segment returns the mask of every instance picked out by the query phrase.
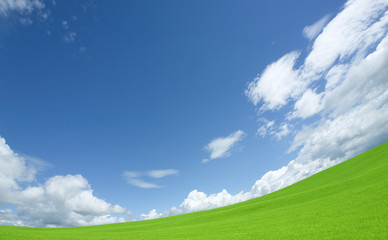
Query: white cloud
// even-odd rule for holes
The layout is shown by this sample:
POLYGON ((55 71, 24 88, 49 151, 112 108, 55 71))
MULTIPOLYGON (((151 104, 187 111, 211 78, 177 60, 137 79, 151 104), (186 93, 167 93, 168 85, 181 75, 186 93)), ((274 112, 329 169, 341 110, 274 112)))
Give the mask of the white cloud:
POLYGON ((252 81, 245 92, 248 98, 254 105, 258 105, 263 100, 262 110, 266 110, 268 109, 273 110, 278 109, 287 104, 290 98, 294 98, 300 95, 304 91, 307 86, 307 82, 303 81, 299 76, 299 71, 294 68, 295 63, 300 54, 294 51, 284 56, 277 61, 267 66, 263 73, 252 81))
POLYGON ((87 180, 80 175, 55 176, 50 178, 44 183, 40 184, 36 181, 35 176, 37 171, 33 164, 28 161, 23 157, 13 152, 4 139, 0 137, 0 204, 11 204, 15 206, 16 213, 9 209, 4 209, 0 210, 0 223, 11 225, 20 225, 44 227, 53 226, 74 226, 121 222, 125 219, 116 215, 130 215, 130 212, 118 205, 113 205, 105 201, 94 196, 93 191, 87 180))
POLYGON ((323 106, 321 102, 322 96, 322 94, 318 94, 312 90, 311 89, 307 89, 300 99, 295 103, 294 110, 295 110, 290 118, 294 118, 298 117, 304 119, 312 116, 319 112, 323 109, 323 106))
POLYGON ((20 220, 18 218, 13 212, 11 209, 0 209, 0 225, 4 225, 19 226, 23 226, 23 222, 20 220))
POLYGON ((322 92, 318 93, 308 85, 303 94, 295 98, 294 110, 290 113, 285 114, 285 120, 291 121, 295 118, 304 119, 320 113, 318 120, 307 125, 297 132, 290 147, 289 152, 299 149, 297 158, 284 167, 276 171, 271 171, 258 180, 250 192, 254 196, 265 194, 286 186, 351 157, 388 140, 388 74, 388 43, 387 28, 388 24, 387 11, 388 1, 354 1, 347 2, 344 10, 333 19, 316 39, 311 50, 300 69, 299 77, 305 79, 301 81, 310 82, 320 76, 322 72, 327 72, 321 80, 326 81, 325 88, 322 92))
POLYGON ((277 140, 281 140, 284 137, 291 133, 290 128, 292 128, 292 126, 288 123, 274 124, 276 123, 274 120, 270 121, 265 118, 261 118, 258 120, 263 123, 257 132, 261 137, 265 137, 268 135, 274 136, 277 140))
POLYGON ((17 206, 18 217, 29 225, 36 226, 78 226, 95 224, 96 222, 101 223, 121 222, 125 219, 113 215, 129 215, 129 212, 124 208, 118 205, 112 205, 104 200, 98 198, 93 195, 93 191, 85 178, 80 175, 68 175, 64 176, 56 176, 48 179, 44 185, 36 187, 29 187, 19 193, 19 203, 17 206))
POLYGON ((344 80, 334 88, 326 91, 324 96, 325 110, 329 115, 324 115, 316 127, 310 126, 305 128, 296 135, 290 150, 296 150, 299 146, 303 146, 300 152, 312 157, 319 155, 326 155, 326 152, 333 152, 339 155, 351 156, 387 139, 388 127, 387 121, 388 117, 388 79, 387 81, 388 72, 388 36, 386 36, 377 47, 375 51, 370 54, 364 59, 358 63, 351 66, 347 72, 344 80))
POLYGON ((336 17, 329 22, 322 33, 315 39, 312 50, 306 58, 305 61, 304 73, 305 77, 317 78, 337 60, 343 60, 354 55, 356 52, 361 58, 365 51, 377 41, 383 37, 386 30, 386 25, 388 21, 386 10, 388 3, 386 0, 350 0, 345 5, 345 9, 339 13, 336 17))
POLYGON ((160 188, 162 187, 158 185, 153 183, 142 180, 141 177, 147 177, 157 179, 163 178, 172 175, 176 175, 180 172, 179 171, 175 169, 164 169, 160 170, 151 170, 142 172, 138 171, 124 171, 123 176, 127 182, 127 183, 137 187, 144 188, 160 188))
POLYGON ((335 88, 340 82, 342 82, 345 77, 349 67, 349 64, 339 64, 334 66, 327 72, 327 73, 325 77, 326 81, 325 90, 331 90, 335 88))
POLYGON ((36 169, 30 165, 26 163, 25 159, 20 157, 12 151, 8 145, 6 144, 5 139, 0 137, 0 203, 12 203, 16 201, 13 197, 12 192, 20 190, 19 183, 27 182, 31 182, 35 179, 36 169))
POLYGON ((174 175, 178 174, 178 170, 172 169, 166 169, 164 170, 151 170, 147 172, 147 175, 154 178, 162 178, 170 175, 174 175))
POLYGON ((146 220, 158 218, 163 216, 162 214, 158 213, 157 213, 156 209, 152 209, 152 210, 145 214, 141 214, 139 218, 137 219, 140 220, 146 220))
POLYGON ((278 132, 274 132, 274 134, 277 138, 279 140, 284 137, 287 136, 290 132, 289 125, 286 123, 282 124, 279 128, 279 131, 278 132))
POLYGON ((312 40, 320 33, 328 21, 329 19, 329 15, 327 15, 325 16, 315 23, 309 26, 306 26, 303 30, 303 34, 307 39, 312 40))
POLYGON ((142 176, 142 173, 134 171, 125 171, 123 174, 124 177, 131 178, 137 178, 142 176))
POLYGON ((365 104, 373 98, 376 98, 384 94, 388 84, 387 81, 388 68, 385 66, 388 66, 388 37, 386 36, 377 47, 375 52, 370 54, 362 60, 350 66, 343 81, 334 88, 326 91, 324 98, 325 108, 326 112, 331 111, 333 117, 340 115, 357 104, 365 104), (341 101, 341 105, 337 103, 341 101))
POLYGON ((191 191, 183 202, 177 207, 173 207, 169 210, 163 213, 159 213, 154 209, 152 210, 152 214, 146 214, 147 218, 141 217, 139 220, 156 218, 169 216, 211 209, 225 206, 248 200, 257 197, 273 192, 290 185, 338 163, 327 158, 325 159, 317 159, 304 164, 298 163, 296 160, 292 161, 287 165, 275 171, 269 171, 260 179, 255 182, 250 191, 246 192, 242 191, 234 195, 230 194, 224 189, 219 193, 207 195, 206 193, 195 190, 191 191))
POLYGON ((30 13, 35 10, 43 9, 45 6, 43 2, 44 1, 36 0, 0 0, 0 13, 3 15, 7 15, 8 12, 13 11, 21 12, 26 13, 30 13))
POLYGON ((210 161, 210 160, 206 158, 201 161, 202 163, 206 163, 210 161))
MULTIPOLYGON (((249 191, 231 195, 225 190, 215 194, 208 194, 195 190, 190 192, 186 199, 178 207, 174 207, 161 215, 167 216, 219 207, 257 197, 278 190, 352 157, 379 144, 388 141, 388 32, 387 9, 388 1, 371 1, 350 0, 345 4, 345 8, 324 28, 322 33, 316 38, 311 51, 303 64, 299 69, 300 82, 311 82, 319 75, 326 84, 324 90, 319 93, 308 85, 302 85, 304 91, 293 95, 295 102, 293 111, 283 115, 285 121, 282 125, 285 132, 289 132, 288 124, 295 123, 296 117, 304 125, 301 129, 297 130, 288 152, 297 151, 297 157, 285 166, 277 170, 268 172, 258 180, 249 191), (317 120, 306 122, 302 120, 316 114, 317 120)), ((248 97, 256 106, 262 100, 266 110, 276 110, 284 106, 294 90, 293 85, 287 86, 288 90, 279 90, 288 93, 273 97, 264 90, 272 88, 268 86, 272 81, 277 87, 279 79, 276 73, 268 75, 268 71, 276 65, 271 64, 264 71, 260 78, 256 78, 249 86, 247 92, 248 97), (263 80, 265 74, 268 79, 263 80)), ((279 60, 277 66, 283 65, 288 67, 275 67, 279 70, 285 69, 285 75, 289 75, 295 60, 286 55, 283 60, 279 60)), ((264 123, 262 132, 271 135, 276 133, 272 124, 264 123)))
MULTIPOLYGON (((218 158, 225 157, 229 155, 232 148, 236 143, 242 140, 245 135, 245 133, 241 130, 237 130, 239 131, 234 132, 228 136, 223 138, 217 138, 213 140, 208 144, 204 147, 210 154, 210 160, 212 160, 218 158)), ((203 163, 208 161, 202 161, 203 163)))
POLYGON ((274 131, 273 130, 275 122, 276 121, 270 121, 264 118, 260 120, 264 123, 260 128, 259 128, 257 132, 260 136, 264 137, 269 134, 272 134, 270 133, 274 131))
POLYGON ((136 178, 128 178, 127 180, 127 184, 128 183, 132 185, 137 187, 149 189, 152 188, 160 188, 162 187, 153 183, 147 182, 143 180, 136 178))

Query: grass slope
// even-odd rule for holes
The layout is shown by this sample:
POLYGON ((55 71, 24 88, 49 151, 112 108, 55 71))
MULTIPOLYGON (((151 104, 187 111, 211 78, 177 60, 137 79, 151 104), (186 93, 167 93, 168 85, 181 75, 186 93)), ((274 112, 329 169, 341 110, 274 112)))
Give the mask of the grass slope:
POLYGON ((349 160, 276 192, 255 199, 221 208, 165 218, 145 221, 86 227, 49 229, 35 228, 0 226, 0 239, 126 239, 388 239, 388 142, 349 160))

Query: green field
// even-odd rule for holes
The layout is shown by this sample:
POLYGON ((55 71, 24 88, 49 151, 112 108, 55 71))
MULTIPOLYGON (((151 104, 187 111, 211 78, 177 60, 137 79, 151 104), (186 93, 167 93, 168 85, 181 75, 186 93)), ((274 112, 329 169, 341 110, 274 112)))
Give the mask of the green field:
POLYGON ((221 208, 159 219, 145 221, 86 227, 45 229, 36 228, 0 226, 0 239, 20 239, 24 240, 35 239, 388 239, 388 142, 387 142, 360 155, 281 190, 255 199, 221 208))

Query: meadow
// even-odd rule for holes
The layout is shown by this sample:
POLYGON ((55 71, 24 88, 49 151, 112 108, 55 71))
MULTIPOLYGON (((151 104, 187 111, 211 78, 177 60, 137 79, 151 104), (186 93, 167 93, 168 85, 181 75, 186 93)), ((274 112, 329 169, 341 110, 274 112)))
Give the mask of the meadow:
POLYGON ((0 226, 0 239, 18 240, 51 239, 388 239, 388 142, 385 143, 344 162, 314 175, 290 186, 267 195, 244 202, 220 208, 158 219, 143 221, 86 227, 64 228, 39 228, 0 226))

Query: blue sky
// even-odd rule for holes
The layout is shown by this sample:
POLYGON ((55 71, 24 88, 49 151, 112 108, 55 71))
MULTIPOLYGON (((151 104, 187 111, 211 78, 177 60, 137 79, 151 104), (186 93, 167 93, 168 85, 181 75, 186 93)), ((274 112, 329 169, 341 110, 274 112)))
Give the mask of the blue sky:
POLYGON ((85 1, 0 0, 0 143, 0 224, 39 226, 76 226, 153 218, 217 207, 249 199, 277 190, 351 157, 388 139, 387 72, 387 1, 162 1, 85 1))

